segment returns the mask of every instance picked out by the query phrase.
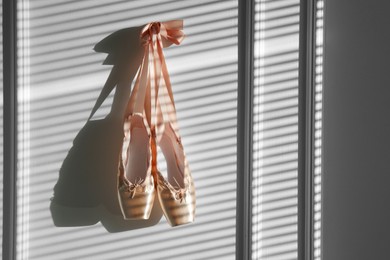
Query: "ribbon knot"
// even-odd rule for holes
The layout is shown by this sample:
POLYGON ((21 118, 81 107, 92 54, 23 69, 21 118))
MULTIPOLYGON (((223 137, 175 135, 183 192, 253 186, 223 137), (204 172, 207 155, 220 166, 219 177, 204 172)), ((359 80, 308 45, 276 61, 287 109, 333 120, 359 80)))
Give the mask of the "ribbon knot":
POLYGON ((147 46, 149 44, 154 44, 152 43, 156 41, 156 39, 153 39, 155 34, 156 36, 160 33, 161 23, 159 22, 154 22, 147 24, 144 28, 141 33, 141 38, 142 44, 143 46, 147 46))
POLYGON ((152 34, 158 34, 160 31, 161 23, 159 22, 154 22, 150 24, 150 29, 149 29, 152 34))
POLYGON ((141 39, 144 46, 151 44, 160 42, 164 48, 169 46, 173 44, 179 45, 184 38, 184 33, 182 32, 183 24, 183 20, 172 20, 174 21, 160 22, 152 22, 146 25, 141 32, 141 39))

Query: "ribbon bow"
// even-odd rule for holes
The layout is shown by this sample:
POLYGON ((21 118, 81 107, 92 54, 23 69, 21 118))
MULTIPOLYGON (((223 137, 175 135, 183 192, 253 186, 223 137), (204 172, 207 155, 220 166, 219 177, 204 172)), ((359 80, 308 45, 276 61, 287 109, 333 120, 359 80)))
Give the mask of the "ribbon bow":
POLYGON ((160 22, 153 22, 146 25, 141 32, 141 39, 144 46, 148 44, 152 44, 156 40, 161 41, 163 48, 168 47, 173 44, 179 45, 183 41, 184 37, 184 33, 182 32, 183 26, 183 20, 172 20, 174 21, 160 22), (155 40, 153 36, 156 36, 155 40))
POLYGON ((128 191, 130 194, 129 198, 134 198, 138 187, 141 187, 141 185, 143 181, 143 179, 139 178, 139 179, 134 182, 136 183, 130 183, 128 187, 128 191))
POLYGON ((175 200, 178 200, 181 204, 183 201, 186 202, 186 189, 181 189, 176 191, 175 190, 175 194, 174 196, 175 200))

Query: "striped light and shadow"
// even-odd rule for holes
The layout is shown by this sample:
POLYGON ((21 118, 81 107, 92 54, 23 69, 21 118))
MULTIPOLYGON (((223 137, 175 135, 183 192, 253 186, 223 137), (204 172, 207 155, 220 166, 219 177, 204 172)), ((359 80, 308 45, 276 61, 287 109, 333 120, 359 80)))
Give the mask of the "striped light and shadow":
POLYGON ((298 96, 299 18, 300 0, 282 0, 278 1, 266 0, 255 0, 255 44, 254 121, 253 130, 254 134, 253 163, 253 174, 252 259, 277 260, 297 259, 298 255, 298 158, 298 96))
POLYGON ((322 202, 321 198, 322 176, 322 110, 323 70, 322 72, 323 64, 323 43, 324 33, 323 29, 324 23, 324 0, 317 0, 316 3, 315 26, 316 33, 315 34, 315 59, 314 63, 315 69, 314 78, 315 76, 314 92, 315 96, 314 105, 314 218, 313 222, 314 226, 313 228, 314 232, 314 260, 321 260, 321 238, 322 202))
MULTIPOLYGON (((19 62, 21 101, 19 113, 21 119, 19 136, 23 141, 19 151, 22 166, 18 172, 18 236, 17 259, 225 259, 235 259, 236 183, 237 74, 237 15, 238 1, 205 0, 195 1, 102 1, 40 0, 36 1, 18 0, 20 27, 19 62), (76 227, 55 227, 48 208, 61 165, 78 131, 82 128, 105 81, 112 66, 101 65, 106 55, 93 52, 92 47, 103 38, 113 32, 123 28, 138 26, 153 21, 161 21, 184 18, 184 31, 187 36, 181 46, 173 46, 164 50, 172 82, 183 145, 189 162, 196 187, 197 201, 196 218, 193 224, 171 228, 164 218, 155 226, 110 234, 100 223, 92 226, 76 227)), ((94 117, 99 118, 106 116, 111 104, 113 93, 94 117)))

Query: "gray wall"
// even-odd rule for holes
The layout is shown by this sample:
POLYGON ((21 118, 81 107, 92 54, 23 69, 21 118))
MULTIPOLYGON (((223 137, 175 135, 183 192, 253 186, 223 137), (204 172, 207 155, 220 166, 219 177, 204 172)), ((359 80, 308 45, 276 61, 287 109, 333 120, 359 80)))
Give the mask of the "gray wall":
POLYGON ((390 1, 350 1, 330 0, 325 2, 325 34, 324 95, 323 144, 323 260, 389 259, 390 223, 390 210, 389 206, 390 190, 390 117, 390 75, 388 63, 390 59, 390 17, 389 13, 390 1))

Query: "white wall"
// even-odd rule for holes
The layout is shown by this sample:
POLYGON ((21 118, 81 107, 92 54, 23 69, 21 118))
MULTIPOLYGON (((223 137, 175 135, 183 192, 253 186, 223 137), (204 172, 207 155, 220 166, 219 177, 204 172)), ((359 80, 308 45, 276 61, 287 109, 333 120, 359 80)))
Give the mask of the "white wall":
POLYGON ((390 140, 389 136, 390 130, 390 87, 389 67, 390 53, 390 26, 390 2, 377 0, 373 1, 348 1, 330 0, 325 2, 324 88, 323 137, 323 260, 344 260, 389 259, 390 223, 390 210, 389 206, 390 194, 390 140))
MULTIPOLYGON (((237 1, 109 1, 97 0, 77 1, 63 0, 59 1, 41 0, 33 1, 19 0, 29 4, 29 18, 24 25, 29 29, 25 36, 29 39, 22 44, 27 50, 19 50, 31 70, 25 77, 19 88, 25 91, 24 100, 20 100, 28 109, 24 112, 23 135, 26 140, 21 161, 22 165, 18 174, 19 195, 18 216, 18 259, 220 259, 235 259, 236 151, 237 61, 237 1), (181 46, 175 46, 166 50, 167 61, 171 76, 183 142, 197 189, 197 215, 195 223, 177 228, 170 228, 164 218, 155 226, 110 234, 100 223, 86 227, 56 227, 53 223, 49 209, 50 202, 61 165, 78 131, 82 128, 111 68, 101 64, 106 55, 95 53, 92 49, 95 44, 109 34, 119 29, 141 25, 150 21, 176 19, 184 19, 186 37, 181 46)), ((110 105, 109 101, 99 113, 103 117, 110 105)))

